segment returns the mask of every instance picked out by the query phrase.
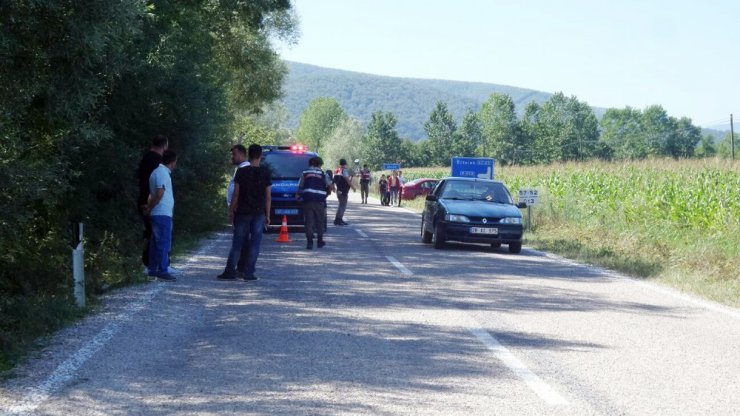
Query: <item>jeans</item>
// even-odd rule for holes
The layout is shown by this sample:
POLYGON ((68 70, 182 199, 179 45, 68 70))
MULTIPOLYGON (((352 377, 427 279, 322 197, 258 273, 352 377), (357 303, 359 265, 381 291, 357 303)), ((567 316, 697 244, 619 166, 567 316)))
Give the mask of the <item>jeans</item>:
POLYGON ((400 189, 397 187, 391 187, 390 190, 390 204, 393 205, 397 203, 400 203, 400 189))
POLYGON ((149 252, 148 275, 153 276, 161 276, 168 274, 168 267, 169 263, 168 254, 171 248, 172 227, 173 223, 172 217, 166 216, 151 216, 152 233, 149 248, 149 252))
POLYGON ((235 274, 238 263, 243 263, 244 270, 238 270, 248 276, 253 276, 255 272, 256 264, 260 249, 265 220, 265 214, 251 215, 237 214, 234 219, 234 230, 232 244, 225 270, 225 274, 235 274), (243 262, 239 260, 244 246, 247 257, 243 262))

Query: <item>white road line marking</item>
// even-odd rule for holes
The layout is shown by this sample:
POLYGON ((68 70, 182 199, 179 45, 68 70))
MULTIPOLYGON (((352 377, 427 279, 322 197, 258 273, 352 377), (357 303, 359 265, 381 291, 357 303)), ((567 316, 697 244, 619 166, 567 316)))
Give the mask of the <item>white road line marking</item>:
POLYGON ((365 233, 360 229, 355 228, 355 230, 360 236, 364 238, 368 238, 368 235, 365 233))
POLYGON ((75 377, 77 371, 85 362, 106 345, 111 338, 120 330, 121 325, 127 322, 138 312, 142 309, 160 292, 164 289, 167 283, 160 283, 144 293, 142 297, 117 316, 107 325, 88 343, 55 369, 47 379, 36 387, 31 389, 30 393, 18 404, 10 407, 10 414, 29 414, 34 412, 55 390, 75 377))
POLYGON ((469 331, 479 339, 488 349, 492 350, 498 359, 502 362, 530 387, 533 391, 547 403, 551 405, 565 405, 568 403, 564 398, 530 370, 515 356, 506 348, 498 342, 495 338, 482 328, 469 328, 469 331))
MULTIPOLYGON (((47 379, 35 387, 31 388, 28 393, 16 405, 11 405, 7 414, 12 415, 30 415, 60 387, 74 378, 77 372, 85 362, 106 345, 120 329, 122 325, 131 320, 134 315, 144 308, 166 287, 172 283, 157 282, 153 287, 142 294, 138 300, 130 304, 107 325, 89 342, 56 368, 47 379)), ((186 264, 193 263, 204 253, 215 245, 216 239, 187 259, 186 264)), ((217 239, 222 239, 228 234, 219 234, 217 239)))
POLYGON ((394 258, 390 256, 386 256, 386 259, 390 262, 400 271, 405 275, 408 276, 412 276, 414 272, 412 272, 397 260, 394 258))

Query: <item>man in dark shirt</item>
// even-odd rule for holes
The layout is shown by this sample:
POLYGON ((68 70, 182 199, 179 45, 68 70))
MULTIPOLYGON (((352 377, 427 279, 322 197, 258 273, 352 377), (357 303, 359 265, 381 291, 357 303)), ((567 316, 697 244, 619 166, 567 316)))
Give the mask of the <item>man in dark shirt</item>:
POLYGON ((224 272, 217 277, 222 280, 234 280, 239 276, 246 281, 258 280, 255 274, 256 263, 259 254, 264 226, 269 224, 269 214, 271 207, 271 176, 268 169, 260 165, 262 150, 261 145, 253 144, 248 149, 249 166, 238 169, 234 180, 235 186, 231 205, 229 211, 229 219, 233 226, 233 234, 232 245, 224 272), (248 256, 244 264, 244 270, 236 270, 244 244, 248 247, 248 256))
POLYGON ((149 185, 149 179, 151 174, 161 163, 163 153, 168 149, 168 140, 166 136, 162 135, 157 135, 152 139, 151 146, 141 160, 138 167, 137 174, 139 186, 139 192, 137 200, 137 209, 145 227, 143 235, 145 242, 142 255, 142 260, 144 265, 148 265, 149 261, 148 257, 152 228, 151 218, 145 210, 147 206, 150 192, 149 185))

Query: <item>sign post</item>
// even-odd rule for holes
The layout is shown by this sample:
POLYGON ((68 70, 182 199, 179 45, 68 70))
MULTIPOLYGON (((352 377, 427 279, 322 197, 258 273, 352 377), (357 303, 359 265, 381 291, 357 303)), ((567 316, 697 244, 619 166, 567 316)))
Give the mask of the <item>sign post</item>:
POLYGON ((523 202, 527 204, 527 230, 531 230, 531 206, 539 203, 539 195, 537 189, 519 189, 519 203, 523 202))
POLYGON ((483 179, 487 179, 492 180, 494 177, 494 159, 490 158, 458 157, 453 157, 451 160, 451 176, 456 177, 463 177, 483 179))

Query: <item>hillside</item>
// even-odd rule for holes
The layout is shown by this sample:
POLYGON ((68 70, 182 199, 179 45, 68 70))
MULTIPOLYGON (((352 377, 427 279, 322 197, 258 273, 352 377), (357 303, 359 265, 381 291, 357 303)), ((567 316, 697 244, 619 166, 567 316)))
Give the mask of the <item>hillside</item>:
POLYGON ((421 79, 388 77, 327 68, 293 62, 286 62, 289 71, 283 91, 285 95, 282 101, 289 114, 287 127, 296 128, 301 115, 311 100, 317 97, 331 97, 337 100, 349 115, 367 122, 374 111, 382 110, 393 113, 398 119, 397 129, 401 137, 410 139, 415 141, 426 137, 423 127, 435 105, 440 100, 446 103, 459 122, 468 109, 478 111, 483 102, 494 92, 511 95, 520 113, 530 101, 541 103, 547 100, 552 94, 533 90, 494 84, 421 79))

